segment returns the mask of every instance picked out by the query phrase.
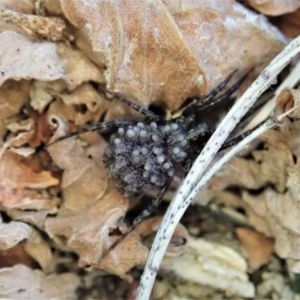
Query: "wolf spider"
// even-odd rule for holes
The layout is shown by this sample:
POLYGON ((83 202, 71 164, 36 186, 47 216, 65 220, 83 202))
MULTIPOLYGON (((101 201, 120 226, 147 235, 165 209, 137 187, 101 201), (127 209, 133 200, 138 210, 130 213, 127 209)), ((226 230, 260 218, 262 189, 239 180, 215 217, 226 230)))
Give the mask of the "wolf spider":
MULTIPOLYGON (((184 173, 188 170, 194 159, 200 152, 212 134, 212 130, 207 122, 201 121, 201 113, 230 97, 237 89, 248 74, 244 75, 229 88, 225 92, 221 93, 227 85, 236 71, 234 71, 208 95, 200 99, 195 99, 186 107, 169 119, 160 116, 119 95, 106 91, 110 95, 142 114, 144 117, 144 121, 122 120, 113 120, 90 125, 61 137, 46 146, 86 132, 96 131, 103 132, 107 131, 111 133, 109 143, 103 155, 103 160, 108 170, 109 177, 113 179, 116 186, 128 196, 142 195, 154 190, 156 195, 152 202, 139 216, 134 219, 133 223, 121 237, 109 247, 108 252, 114 248, 122 240, 139 224, 158 207, 170 185, 176 173, 180 172, 184 173)), ((225 148, 233 143, 235 139, 225 144, 222 148, 225 148)))

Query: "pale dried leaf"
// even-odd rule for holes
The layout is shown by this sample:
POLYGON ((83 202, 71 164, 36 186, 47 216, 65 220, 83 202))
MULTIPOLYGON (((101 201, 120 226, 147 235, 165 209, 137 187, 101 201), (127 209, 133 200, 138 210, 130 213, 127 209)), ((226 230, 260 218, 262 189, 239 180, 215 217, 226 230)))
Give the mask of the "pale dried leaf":
POLYGON ((0 162, 1 186, 6 187, 7 191, 9 188, 14 189, 21 189, 28 188, 32 189, 39 188, 46 188, 58 184, 58 180, 52 176, 49 171, 41 171, 35 172, 31 166, 30 168, 30 161, 9 152, 6 152, 2 157, 0 162))
POLYGON ((268 184, 273 184, 278 191, 283 191, 285 188, 287 178, 286 177, 286 173, 281 170, 293 162, 291 154, 287 149, 279 152, 278 150, 282 145, 278 142, 275 148, 270 145, 267 150, 253 151, 252 154, 255 160, 247 160, 240 158, 234 158, 229 165, 225 166, 219 174, 210 182, 210 186, 214 189, 222 189, 229 185, 238 185, 250 189, 258 189, 268 184), (241 173, 240 170, 244 170, 241 173))
MULTIPOLYGON (((119 3, 103 1, 86 4, 61 0, 62 7, 68 19, 77 27, 85 33, 95 53, 91 59, 102 67, 106 66, 105 77, 108 89, 121 93, 143 105, 148 105, 153 102, 163 99, 171 110, 177 109, 186 98, 193 96, 200 96, 206 93, 232 71, 237 68, 242 70, 267 63, 283 46, 286 41, 282 34, 273 27, 264 19, 246 9, 233 1, 221 2, 217 4, 213 1, 197 2, 193 1, 177 2, 167 2, 155 1, 150 4, 146 1, 138 1, 134 0, 119 3)), ((89 48, 83 45, 84 50, 89 48)))
POLYGON ((94 51, 100 56, 107 67, 105 77, 108 89, 121 93, 145 106, 154 101, 164 99, 170 107, 179 107, 178 98, 180 102, 190 96, 204 94, 206 90, 204 77, 201 69, 179 31, 172 17, 160 0, 150 4, 146 1, 135 0, 116 3, 112 1, 92 1, 88 5, 81 2, 61 0, 61 4, 65 14, 72 24, 83 30, 87 36, 94 51))
POLYGON ((28 97, 29 87, 29 82, 22 80, 18 82, 12 81, 8 81, 3 84, 0 88, 0 135, 2 140, 3 134, 5 133, 7 122, 8 124, 8 119, 12 117, 17 115, 22 106, 24 106, 27 101, 28 97))
MULTIPOLYGON (((49 147, 49 152, 56 164, 64 170, 62 185, 63 189, 64 201, 60 209, 56 218, 49 218, 46 223, 46 231, 55 241, 62 248, 71 249, 79 255, 79 266, 87 268, 101 268, 129 280, 131 279, 125 274, 135 265, 144 263, 147 255, 147 249, 140 243, 138 235, 132 234, 125 239, 118 247, 112 251, 102 260, 103 254, 115 240, 119 236, 110 235, 110 231, 119 227, 118 220, 125 215, 128 205, 128 200, 110 186, 104 166, 100 160, 101 154, 101 144, 97 151, 97 159, 88 159, 81 147, 75 143, 74 139, 68 139, 49 147)), ((65 126, 61 120, 56 116, 59 125, 56 134, 54 138, 62 134, 65 126)))
POLYGON ((7 214, 11 216, 18 215, 18 220, 28 221, 29 223, 34 224, 40 228, 43 227, 44 220, 47 215, 56 212, 59 202, 57 198, 51 197, 44 192, 39 192, 40 189, 44 189, 58 184, 58 180, 51 175, 48 171, 39 170, 39 168, 35 161, 30 158, 26 158, 10 152, 5 152, 0 159, 0 173, 1 177, 0 186, 0 201, 2 209, 5 209, 7 214))
POLYGON ((255 9, 259 11, 260 13, 272 16, 276 16, 292 12, 296 10, 296 9, 300 7, 300 3, 299 0, 284 0, 286 1, 278 0, 248 0, 249 4, 255 9))
POLYGON ((6 9, 10 9, 14 11, 26 13, 28 14, 33 13, 34 9, 34 5, 32 1, 30 0, 0 0, 0 7, 5 7, 6 9))
POLYGON ((289 14, 283 15, 280 17, 277 23, 278 26, 284 34, 288 36, 288 37, 295 38, 300 34, 300 9, 299 9, 294 12, 289 14))
POLYGON ((261 266, 265 265, 270 261, 272 253, 274 250, 274 241, 259 233, 255 231, 245 228, 237 228, 236 233, 239 239, 246 250, 248 255, 248 259, 250 271, 254 271, 258 270, 261 266))
POLYGON ((208 285, 217 289, 230 290, 232 295, 246 297, 254 297, 254 287, 247 277, 247 268, 246 261, 239 254, 229 247, 206 241, 203 239, 196 239, 190 238, 188 242, 189 248, 187 252, 182 257, 175 260, 167 269, 174 271, 179 278, 203 285, 208 285))
MULTIPOLYGON (((100 118, 105 114, 111 105, 111 103, 97 92, 90 84, 82 84, 71 93, 62 93, 60 96, 62 100, 67 106, 78 105, 83 105, 87 108, 86 112, 79 113, 75 114, 73 121, 78 127, 82 127, 88 123, 97 123, 100 118)), ((113 106, 113 111, 115 108, 113 106)))
POLYGON ((200 1, 186 0, 184 1, 165 1, 172 11, 174 19, 190 48, 197 61, 204 71, 207 79, 208 90, 210 90, 219 83, 231 72, 236 69, 245 70, 255 67, 256 69, 261 68, 269 62, 282 48, 286 41, 283 35, 274 27, 269 24, 267 20, 247 9, 235 1, 231 0, 227 1, 200 1))
MULTIPOLYGON (((178 224, 173 236, 171 243, 169 245, 164 257, 164 264, 168 264, 172 263, 174 258, 181 256, 187 249, 188 245, 187 240, 188 242, 189 235, 186 229, 182 224, 178 224)), ((159 216, 153 217, 146 220, 141 223, 136 229, 141 236, 145 237, 156 232, 161 224, 162 218, 159 216)))
POLYGON ((4 268, 0 269, 0 298, 5 299, 39 299, 43 300, 64 299, 77 299, 76 290, 79 286, 80 282, 79 278, 73 273, 69 273, 48 275, 43 274, 40 270, 33 270, 23 265, 17 265, 10 268, 4 268))
POLYGON ((64 81, 58 80, 53 82, 49 82, 39 81, 36 80, 31 83, 30 88, 30 104, 37 112, 42 113, 44 110, 55 98, 59 96, 61 92, 65 89, 66 85, 64 81))
POLYGON ((38 231, 24 222, 12 221, 8 223, 0 223, 0 251, 8 250, 16 246, 22 242, 22 249, 36 261, 43 270, 49 272, 51 269, 51 263, 53 259, 50 245, 43 239, 38 231))
POLYGON ((26 224, 22 222, 19 222, 13 221, 9 223, 0 223, 0 250, 5 250, 13 247, 19 243, 24 240, 29 239, 33 231, 33 228, 26 224))
POLYGON ((279 95, 277 99, 277 103, 276 106, 278 113, 278 114, 283 113, 285 113, 291 110, 293 110, 289 113, 289 117, 297 119, 300 119, 300 89, 284 89, 279 95))
POLYGON ((99 83, 104 83, 104 78, 103 74, 99 68, 92 63, 83 52, 72 48, 64 44, 57 44, 57 52, 60 58, 60 64, 62 64, 64 70, 64 74, 63 79, 66 81, 68 89, 72 90, 81 84, 89 81, 93 81, 99 83))
POLYGON ((57 54, 56 47, 54 44, 47 42, 32 42, 30 41, 22 35, 12 31, 5 31, 0 33, 0 45, 6 45, 0 48, 0 84, 1 86, 6 79, 37 79, 47 81, 52 81, 61 78, 64 74, 63 67, 57 54))
POLYGON ((66 28, 66 24, 62 18, 56 17, 47 17, 34 15, 30 15, 8 9, 2 8, 0 5, 0 28, 8 30, 8 25, 14 26, 10 29, 14 30, 16 27, 22 29, 25 33, 31 37, 43 38, 52 41, 59 41, 64 39, 65 32, 66 28))
MULTIPOLYGON (((297 262, 300 258, 299 254, 300 236, 299 207, 299 193, 300 189, 299 182, 300 175, 299 170, 299 158, 297 163, 289 162, 282 160, 282 154, 288 152, 287 148, 278 147, 277 152, 273 152, 273 159, 270 159, 269 164, 280 166, 276 162, 281 161, 281 167, 277 169, 277 174, 285 174, 286 180, 282 190, 278 192, 270 188, 265 189, 260 195, 251 195, 245 192, 242 197, 245 202, 248 206, 247 211, 250 215, 250 219, 257 230, 265 232, 268 227, 268 233, 275 237, 275 251, 280 257, 294 261, 293 266, 293 271, 300 271, 296 268, 297 262)), ((292 139, 293 134, 293 129, 297 129, 299 125, 299 121, 293 124, 294 128, 290 126, 290 136, 286 136, 286 146, 296 146, 295 150, 299 148, 296 144, 296 140, 292 139), (289 138, 295 143, 288 143, 289 138)), ((276 133, 280 136, 282 134, 276 133)))

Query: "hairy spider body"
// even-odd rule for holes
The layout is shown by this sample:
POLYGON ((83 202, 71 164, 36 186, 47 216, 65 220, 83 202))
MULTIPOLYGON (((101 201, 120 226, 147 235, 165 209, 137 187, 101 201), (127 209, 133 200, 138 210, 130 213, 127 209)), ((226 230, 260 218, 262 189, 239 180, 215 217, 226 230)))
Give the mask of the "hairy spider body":
MULTIPOLYGON (((126 195, 139 194, 144 194, 149 191, 154 189, 158 190, 170 183, 178 169, 182 168, 183 163, 187 158, 187 154, 190 146, 189 135, 186 126, 182 126, 174 121, 149 121, 147 122, 128 122, 128 126, 123 126, 118 128, 115 134, 111 135, 110 142, 105 151, 103 158, 104 162, 108 168, 110 177, 113 178, 117 187, 125 191, 126 195)), ((207 129, 204 124, 203 129, 206 133, 207 129)))

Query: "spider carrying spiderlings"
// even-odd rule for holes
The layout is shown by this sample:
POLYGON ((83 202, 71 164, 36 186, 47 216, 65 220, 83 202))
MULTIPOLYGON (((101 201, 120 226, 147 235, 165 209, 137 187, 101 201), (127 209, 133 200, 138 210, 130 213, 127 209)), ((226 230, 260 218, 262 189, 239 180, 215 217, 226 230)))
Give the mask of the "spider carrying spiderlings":
POLYGON ((180 114, 176 113, 169 119, 159 116, 119 95, 106 91, 110 95, 115 97, 143 115, 144 121, 122 120, 115 120, 99 123, 85 127, 61 137, 50 143, 47 147, 64 139, 87 132, 94 131, 104 132, 109 131, 110 139, 102 158, 108 170, 109 177, 113 179, 116 186, 128 196, 142 195, 154 191, 156 195, 149 206, 134 220, 133 224, 107 251, 111 250, 148 216, 152 213, 162 200, 165 193, 168 189, 175 175, 179 172, 183 173, 187 171, 196 156, 200 152, 212 133, 210 126, 205 122, 201 121, 201 113, 211 107, 230 97, 237 89, 247 74, 242 77, 223 93, 222 92, 231 79, 235 72, 233 72, 207 96, 192 103, 182 110, 180 114))

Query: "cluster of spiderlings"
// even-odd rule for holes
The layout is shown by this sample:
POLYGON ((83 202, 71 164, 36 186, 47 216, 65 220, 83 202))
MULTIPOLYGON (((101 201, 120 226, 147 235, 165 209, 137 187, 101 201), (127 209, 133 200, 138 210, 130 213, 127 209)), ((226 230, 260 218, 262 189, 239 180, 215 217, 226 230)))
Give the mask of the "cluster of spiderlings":
POLYGON ((161 188, 170 182, 174 175, 178 163, 184 161, 187 155, 186 151, 188 147, 187 133, 174 122, 166 122, 160 123, 156 122, 146 123, 139 122, 118 128, 117 132, 111 136, 110 142, 105 151, 103 159, 109 170, 110 177, 114 179, 116 186, 124 190, 126 195, 142 194, 154 188, 161 188))

